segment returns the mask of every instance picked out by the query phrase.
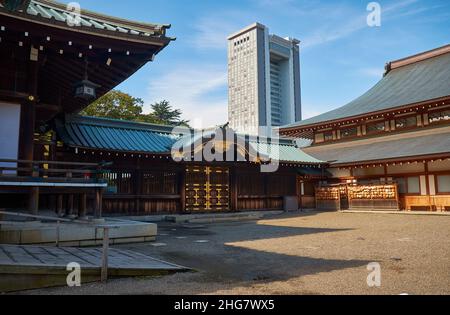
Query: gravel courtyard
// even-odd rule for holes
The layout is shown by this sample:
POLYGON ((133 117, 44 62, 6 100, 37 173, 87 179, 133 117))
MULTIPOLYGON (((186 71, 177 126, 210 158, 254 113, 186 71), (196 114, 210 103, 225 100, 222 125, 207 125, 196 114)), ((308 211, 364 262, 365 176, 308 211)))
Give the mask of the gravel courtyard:
POLYGON ((159 226, 159 236, 156 243, 117 246, 194 268, 195 272, 156 278, 122 279, 110 281, 106 284, 91 284, 76 288, 58 288, 30 291, 25 293, 43 294, 251 294, 450 294, 450 216, 434 216, 370 214, 312 213, 278 216, 255 222, 246 222, 198 225, 163 224, 159 226), (377 261, 381 266, 381 288, 369 288, 366 281, 368 275, 367 264, 377 261))

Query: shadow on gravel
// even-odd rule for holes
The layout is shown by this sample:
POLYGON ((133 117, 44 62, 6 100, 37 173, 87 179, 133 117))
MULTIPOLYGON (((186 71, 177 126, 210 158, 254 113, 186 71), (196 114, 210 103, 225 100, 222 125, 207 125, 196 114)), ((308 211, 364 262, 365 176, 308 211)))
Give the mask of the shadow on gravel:
MULTIPOLYGON (((366 266, 370 261, 356 260, 340 260, 324 259, 305 256, 305 249, 313 255, 315 248, 308 248, 307 244, 301 244, 301 238, 292 243, 292 254, 282 254, 269 251, 273 246, 271 242, 285 238, 287 242, 292 242, 291 237, 299 237, 313 234, 339 232, 347 231, 352 229, 335 229, 283 226, 284 218, 276 217, 277 222, 272 225, 270 219, 264 219, 263 224, 254 221, 213 224, 209 224, 190 229, 184 225, 166 224, 160 227, 161 233, 165 235, 159 241, 167 243, 167 247, 152 248, 146 244, 132 249, 151 255, 155 253, 162 258, 172 262, 190 267, 203 272, 196 278, 199 283, 224 283, 235 284, 239 286, 250 286, 256 283, 269 283, 275 281, 284 281, 292 278, 343 269, 366 266), (247 241, 263 241, 262 249, 266 241, 268 249, 255 250, 243 247, 239 243, 247 241), (200 239, 209 240, 204 244, 195 244, 194 241, 200 239), (176 239, 182 235, 183 239, 176 239)), ((191 294, 203 294, 209 292, 199 289, 191 294)))

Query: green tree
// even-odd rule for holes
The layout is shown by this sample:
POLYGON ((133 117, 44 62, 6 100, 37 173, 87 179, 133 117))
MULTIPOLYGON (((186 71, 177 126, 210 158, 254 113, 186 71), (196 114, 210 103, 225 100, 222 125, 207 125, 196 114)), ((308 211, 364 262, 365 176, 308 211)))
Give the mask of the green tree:
POLYGON ((172 108, 168 101, 164 100, 151 105, 152 112, 148 114, 143 114, 143 108, 144 104, 143 100, 139 98, 135 98, 128 94, 117 90, 113 90, 103 96, 94 102, 82 111, 81 114, 84 115, 96 117, 101 117, 142 122, 158 124, 173 125, 181 125, 188 126, 188 121, 181 119, 182 113, 180 110, 172 108))
POLYGON ((188 126, 189 121, 183 120, 181 119, 182 113, 179 109, 173 109, 168 101, 164 100, 159 102, 158 102, 151 105, 152 112, 150 114, 152 118, 163 124, 174 125, 183 125, 188 126))
POLYGON ((113 90, 103 96, 94 102, 89 106, 82 111, 81 114, 90 116, 99 117, 104 117, 116 119, 129 120, 137 120, 142 114, 144 101, 139 98, 135 98, 128 94, 124 93, 120 91, 113 90))

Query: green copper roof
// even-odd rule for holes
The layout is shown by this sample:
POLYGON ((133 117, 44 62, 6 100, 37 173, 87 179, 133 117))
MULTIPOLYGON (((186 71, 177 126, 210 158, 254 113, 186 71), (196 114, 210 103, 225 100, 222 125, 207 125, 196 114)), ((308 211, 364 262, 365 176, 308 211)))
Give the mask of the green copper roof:
POLYGON ((266 143, 257 143, 250 140, 250 144, 256 149, 256 151, 266 156, 270 157, 270 159, 279 161, 297 163, 306 163, 319 164, 323 162, 307 154, 293 144, 291 143, 278 142, 270 144, 266 143))
MULTIPOLYGON (((129 153, 170 154, 172 146, 180 139, 186 139, 186 145, 190 145, 193 138, 185 135, 193 130, 187 129, 174 133, 172 126, 165 126, 109 119, 78 116, 67 116, 65 122, 58 121, 56 129, 59 137, 67 146, 75 148, 125 152, 129 153)), ((317 164, 324 164, 326 163, 313 157, 305 153, 294 145, 294 143, 288 140, 278 139, 269 139, 266 141, 260 141, 250 136, 249 141, 250 145, 261 155, 270 157, 273 160, 294 163, 317 164)))
MULTIPOLYGON (((147 38, 164 37, 166 29, 171 27, 167 24, 153 24, 137 22, 133 22, 128 20, 108 16, 85 10, 82 9, 79 21, 80 25, 74 26, 74 31, 78 29, 83 30, 114 32, 118 35, 124 35, 130 37, 135 37, 143 39, 147 38)), ((66 5, 55 1, 47 0, 31 0, 28 6, 25 10, 16 12, 13 14, 20 14, 25 13, 28 17, 50 22, 63 24, 67 27, 69 18, 74 14, 68 10, 66 5)), ((0 11, 5 10, 9 12, 0 2, 0 11)))
POLYGON ((375 86, 362 96, 344 106, 309 119, 283 127, 283 128, 300 127, 322 123, 371 113, 422 102, 450 96, 450 53, 444 53, 444 54, 407 65, 394 69, 387 73, 375 86))
POLYGON ((116 151, 159 153, 169 153, 172 146, 177 140, 178 136, 172 134, 172 127, 107 119, 77 116, 68 116, 65 124, 58 123, 57 132, 63 142, 67 145, 75 147, 116 151))

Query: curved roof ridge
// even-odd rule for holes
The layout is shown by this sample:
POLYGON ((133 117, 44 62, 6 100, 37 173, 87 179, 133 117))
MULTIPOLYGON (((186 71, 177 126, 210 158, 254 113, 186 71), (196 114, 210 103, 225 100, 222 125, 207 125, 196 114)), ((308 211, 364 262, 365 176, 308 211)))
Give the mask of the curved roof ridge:
POLYGON ((386 73, 386 74, 390 71, 401 67, 428 59, 450 52, 450 44, 444 46, 433 49, 400 59, 392 61, 387 64, 386 73))

